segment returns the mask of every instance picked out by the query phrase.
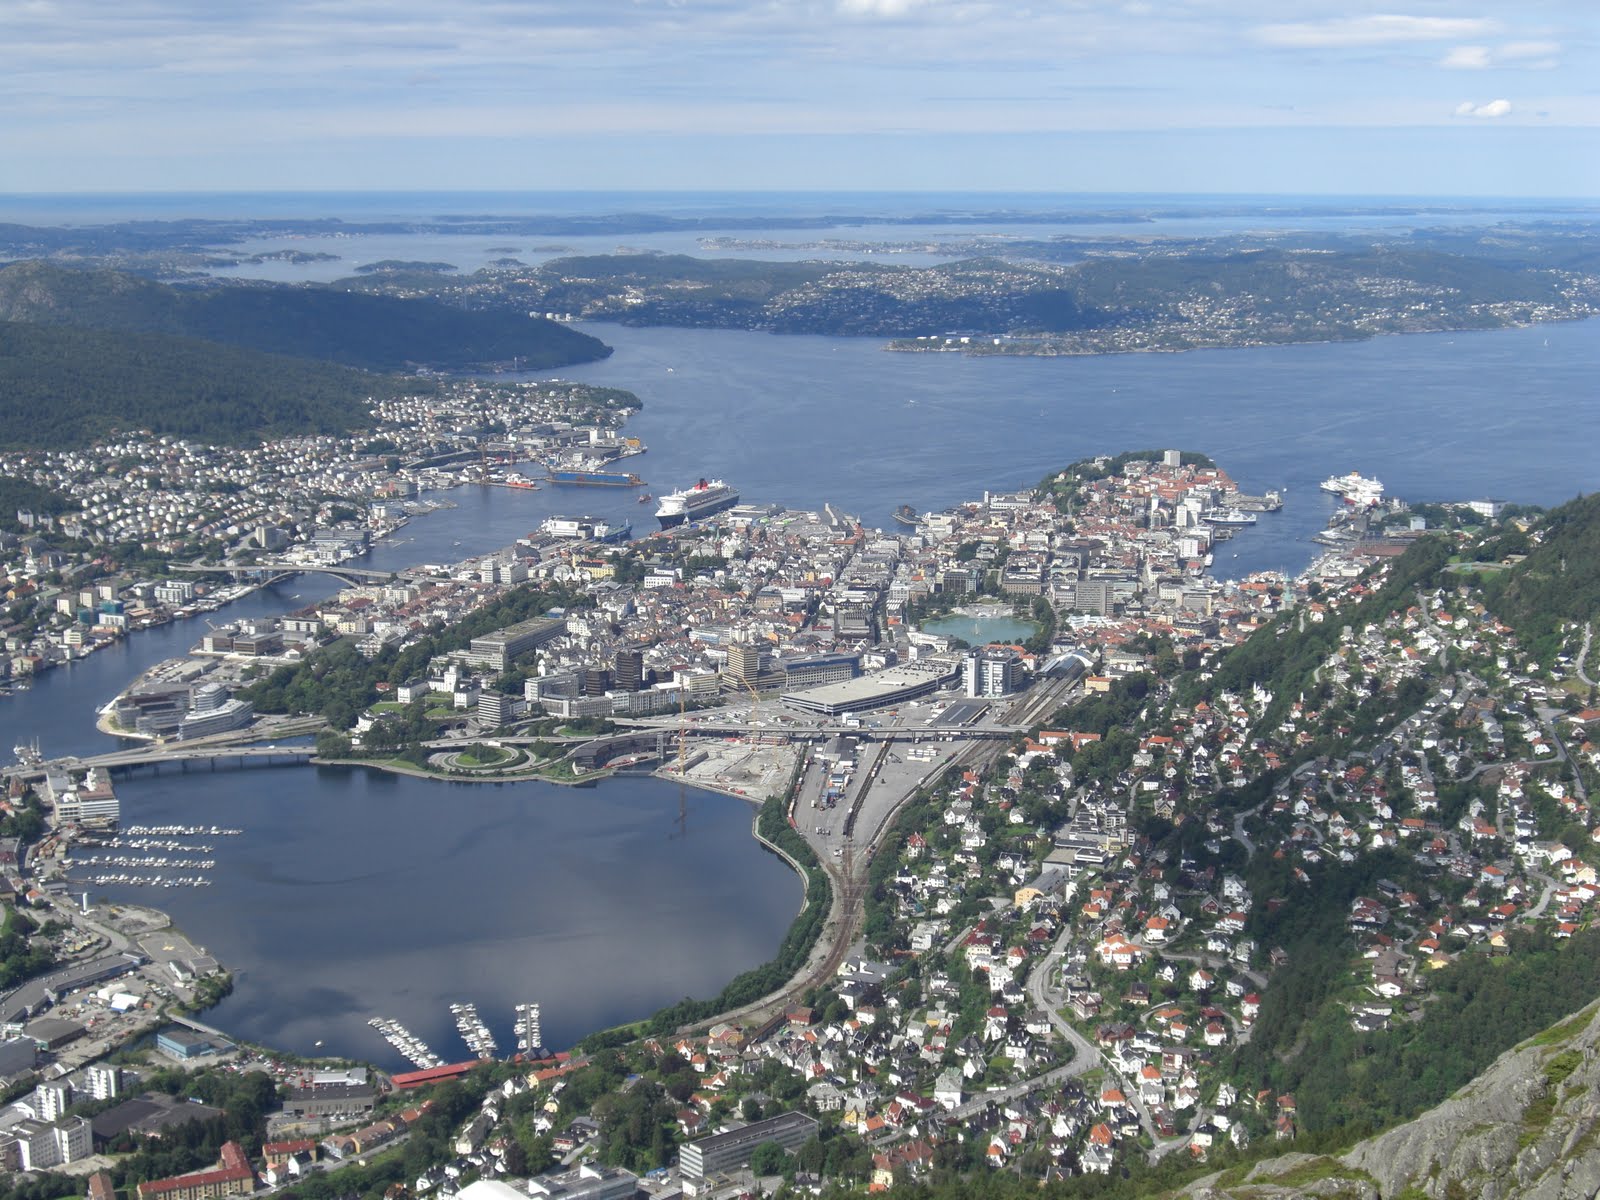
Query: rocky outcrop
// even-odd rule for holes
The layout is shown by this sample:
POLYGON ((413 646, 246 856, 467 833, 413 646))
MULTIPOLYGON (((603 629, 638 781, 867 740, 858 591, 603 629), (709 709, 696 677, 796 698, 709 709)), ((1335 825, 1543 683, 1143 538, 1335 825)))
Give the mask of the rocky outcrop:
POLYGON ((1363 1142, 1338 1158, 1289 1155, 1253 1165, 1248 1172, 1223 1172, 1190 1185, 1183 1194, 1199 1200, 1265 1200, 1301 1196, 1345 1196, 1371 1200, 1466 1200, 1588 1200, 1600 1193, 1600 1006, 1593 1006, 1505 1054, 1458 1094, 1415 1120, 1363 1142))

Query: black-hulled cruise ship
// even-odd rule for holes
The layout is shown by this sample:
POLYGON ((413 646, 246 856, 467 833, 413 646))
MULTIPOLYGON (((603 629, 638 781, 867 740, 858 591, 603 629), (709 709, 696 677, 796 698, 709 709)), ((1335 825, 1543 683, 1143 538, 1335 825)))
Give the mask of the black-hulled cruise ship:
POLYGON ((740 498, 738 490, 720 480, 707 480, 702 478, 693 487, 664 496, 655 514, 663 529, 669 528, 713 514, 737 504, 740 498))

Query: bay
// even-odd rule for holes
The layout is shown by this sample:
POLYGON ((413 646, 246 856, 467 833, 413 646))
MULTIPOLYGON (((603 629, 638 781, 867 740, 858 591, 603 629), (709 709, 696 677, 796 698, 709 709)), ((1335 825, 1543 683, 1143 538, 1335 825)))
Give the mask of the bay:
MULTIPOLYGON (((876 340, 589 326, 617 350, 609 360, 563 371, 564 376, 634 389, 646 405, 629 427, 651 450, 629 463, 658 495, 709 474, 733 481, 748 500, 814 507, 827 500, 885 529, 899 504, 937 510, 995 489, 1023 488, 1078 457, 1179 445, 1211 454, 1248 492, 1287 487, 1284 506, 1218 552, 1219 574, 1304 566, 1333 502, 1315 487, 1323 477, 1359 469, 1410 501, 1495 498, 1552 505, 1594 487, 1600 470, 1589 437, 1600 371, 1600 326, 1592 321, 1481 333, 1384 338, 1362 343, 1075 359, 1002 359, 884 353, 876 340)), ((304 1051, 314 1044, 398 1066, 362 1022, 376 1014, 399 1016, 442 1051, 452 1037, 444 1005, 459 999, 477 1001, 504 1040, 511 1002, 543 1000, 554 1046, 689 993, 709 995, 741 968, 769 959, 798 903, 799 883, 751 842, 743 802, 691 792, 692 836, 671 841, 677 790, 656 781, 621 781, 578 793, 535 785, 479 789, 356 773, 302 769, 156 776, 123 781, 128 822, 242 825, 247 835, 219 847, 212 888, 132 893, 171 908, 184 928, 240 973, 238 991, 214 1015, 225 1028, 304 1051)), ((654 510, 627 491, 549 488, 533 493, 473 486, 445 493, 456 506, 418 519, 365 560, 381 567, 448 561, 503 546, 557 512, 629 517, 646 533, 654 510)), ((38 737, 46 754, 93 753, 114 743, 91 730, 94 711, 148 664, 192 646, 205 628, 198 619, 146 633, 35 682, 31 691, 0 702, 0 736, 38 737)), ((305 575, 239 602, 213 620, 288 610, 333 590, 329 580, 305 575)))
POLYGON ((203 1017, 232 1035, 304 1055, 345 1054, 399 1070, 411 1069, 365 1022, 377 1015, 398 1018, 450 1063, 468 1058, 447 1007, 472 1001, 506 1053, 515 1047, 513 1005, 541 1002, 546 1046, 565 1049, 589 1032, 639 1018, 686 996, 710 997, 739 972, 769 961, 801 904, 802 884, 789 867, 750 838, 751 806, 743 800, 647 778, 616 779, 591 789, 535 783, 454 785, 361 769, 261 768, 138 775, 118 780, 124 824, 233 826, 242 834, 193 839, 213 847, 212 886, 188 889, 84 885, 93 899, 158 906, 235 973, 235 991, 203 1017))

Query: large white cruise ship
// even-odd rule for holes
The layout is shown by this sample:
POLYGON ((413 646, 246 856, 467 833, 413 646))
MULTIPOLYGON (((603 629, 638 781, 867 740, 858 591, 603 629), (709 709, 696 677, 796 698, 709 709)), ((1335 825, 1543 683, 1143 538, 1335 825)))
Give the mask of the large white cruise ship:
POLYGON ((1353 472, 1345 476, 1331 477, 1320 484, 1322 490, 1341 496, 1348 502, 1359 507, 1371 507, 1380 502, 1384 492, 1384 486, 1379 480, 1363 477, 1359 473, 1353 472))
POLYGON ((655 514, 664 530, 721 511, 738 503, 740 496, 736 489, 721 480, 707 480, 702 478, 693 487, 664 496, 655 514))

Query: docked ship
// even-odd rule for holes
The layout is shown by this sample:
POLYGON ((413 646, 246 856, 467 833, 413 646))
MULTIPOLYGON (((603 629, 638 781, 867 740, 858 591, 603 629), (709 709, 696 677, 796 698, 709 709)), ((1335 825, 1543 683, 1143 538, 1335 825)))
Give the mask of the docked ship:
POLYGON ((908 504, 902 504, 892 513, 894 521, 905 526, 914 527, 920 522, 916 509, 908 504))
POLYGON ((1255 525, 1258 521, 1257 514, 1236 508, 1227 509, 1212 509, 1202 514, 1202 519, 1209 524, 1225 526, 1248 526, 1255 525))
POLYGON ((1381 502, 1385 486, 1378 480, 1364 477, 1354 471, 1344 476, 1331 477, 1320 484, 1321 490, 1341 496, 1346 502, 1361 507, 1371 507, 1381 502))
POLYGON ((627 541, 632 535, 631 522, 588 516, 573 516, 553 515, 540 524, 540 530, 553 537, 586 541, 609 542, 627 541))
POLYGON ((738 490, 721 480, 707 480, 702 478, 693 487, 664 496, 655 514, 663 529, 671 528, 689 521, 697 520, 738 504, 740 498, 738 490))
POLYGON ((635 473, 551 468, 547 476, 548 481, 555 484, 586 486, 631 487, 642 486, 643 480, 635 473))

